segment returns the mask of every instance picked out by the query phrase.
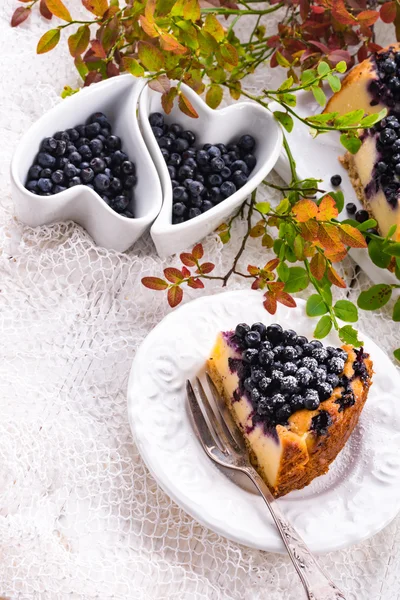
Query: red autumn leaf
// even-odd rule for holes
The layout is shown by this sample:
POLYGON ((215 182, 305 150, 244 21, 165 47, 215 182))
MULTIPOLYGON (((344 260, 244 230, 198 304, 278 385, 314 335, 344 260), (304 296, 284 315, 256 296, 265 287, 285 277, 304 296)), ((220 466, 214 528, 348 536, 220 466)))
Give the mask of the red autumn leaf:
POLYGON ((379 18, 379 14, 377 11, 373 10, 367 10, 360 12, 357 16, 358 21, 363 23, 363 25, 369 27, 373 25, 378 19, 379 18))
POLYGON ((340 238, 344 244, 353 248, 366 248, 367 244, 364 237, 360 231, 354 227, 348 224, 342 224, 339 229, 340 238))
POLYGON ((280 292, 284 289, 285 283, 283 282, 270 282, 268 285, 269 290, 273 293, 276 294, 280 292))
POLYGON ((106 71, 107 75, 109 78, 114 77, 120 75, 120 71, 118 66, 114 63, 112 62, 108 62, 110 63, 107 63, 106 71))
POLYGON ((198 118, 198 114, 193 106, 187 97, 183 92, 179 92, 179 100, 178 102, 180 110, 185 114, 190 117, 194 118, 198 118))
POLYGON ((285 292, 279 292, 276 296, 276 300, 282 304, 289 307, 296 307, 296 303, 294 299, 289 293, 285 292))
POLYGON ((101 73, 100 73, 96 71, 90 71, 85 78, 84 88, 85 87, 87 87, 94 83, 96 83, 102 81, 103 77, 102 77, 101 73))
POLYGON ((177 95, 178 91, 176 87, 172 87, 169 91, 168 93, 164 93, 161 98, 161 102, 163 109, 167 115, 170 113, 173 107, 173 103, 177 95))
POLYGON ((320 42, 314 40, 310 40, 310 44, 318 48, 322 53, 327 54, 329 53, 329 48, 324 44, 320 42))
POLYGON ((310 270, 313 275, 317 280, 321 280, 325 274, 326 266, 326 260, 320 252, 317 252, 312 258, 310 265, 310 270))
POLYGON ((360 63, 368 57, 368 50, 365 44, 362 44, 357 53, 357 58, 360 63))
POLYGON ((40 0, 39 8, 40 10, 40 14, 45 18, 49 20, 51 20, 53 16, 51 12, 49 10, 46 3, 46 0, 40 0))
POLYGON ((343 246, 340 237, 339 232, 339 228, 334 225, 330 223, 320 223, 318 233, 318 239, 321 244, 326 250, 331 251, 335 251, 342 250, 343 246))
POLYGON ((184 266, 183 266, 181 271, 184 278, 186 278, 190 277, 191 273, 190 273, 189 269, 188 269, 184 266))
POLYGON ((319 203, 317 218, 318 221, 329 221, 334 218, 338 217, 338 212, 335 201, 330 195, 327 195, 322 198, 320 205, 319 203))
POLYGON ((100 59, 104 59, 107 55, 101 43, 97 40, 93 40, 90 42, 91 46, 84 56, 84 60, 86 63, 95 62, 100 59))
POLYGON ((182 281, 183 277, 182 272, 178 269, 173 267, 169 267, 165 269, 164 270, 164 274, 167 280, 171 282, 172 283, 178 283, 182 281))
POLYGON ((168 285, 166 281, 160 278, 154 277, 144 277, 141 281, 144 286, 150 289, 155 290, 164 290, 168 288, 168 285))
POLYGON ((162 94, 167 93, 169 92, 171 88, 170 81, 167 75, 163 74, 154 79, 150 80, 149 84, 148 84, 150 88, 162 94))
POLYGON ((334 285, 341 288, 346 288, 346 284, 344 281, 337 272, 332 266, 328 266, 327 276, 330 282, 334 285))
POLYGON ((182 300, 183 296, 183 290, 178 286, 172 286, 168 291, 167 297, 169 305, 173 308, 177 306, 182 300))
POLYGON ((12 16, 11 22, 11 26, 13 27, 17 27, 27 19, 31 13, 31 9, 30 8, 22 7, 18 7, 14 12, 12 16))
POLYGON ((313 5, 311 8, 312 12, 316 14, 322 14, 324 13, 326 9, 322 6, 317 6, 313 5))
POLYGON ((385 23, 393 23, 396 17, 396 3, 397 2, 394 1, 390 2, 386 2, 381 6, 380 11, 380 16, 381 20, 385 23))
POLYGON ((199 260, 203 257, 204 253, 203 247, 202 244, 196 244, 192 250, 192 256, 193 256, 195 260, 199 260))
POLYGON ((300 11, 300 15, 302 20, 304 21, 307 19, 310 8, 310 5, 309 0, 301 0, 299 1, 300 11))
POLYGON ((302 222, 300 227, 302 236, 306 241, 314 241, 316 238, 318 233, 319 227, 317 222, 312 220, 303 223, 302 222))
POLYGON ((201 267, 195 271, 203 274, 207 274, 211 272, 215 267, 216 266, 212 263, 210 262, 206 262, 199 266, 201 267))
POLYGON ((251 289, 256 290, 260 289, 261 285, 260 284, 260 278, 258 278, 254 280, 251 286, 251 289))
POLYGON ((196 278, 191 278, 188 282, 188 286, 194 289, 200 289, 204 288, 204 284, 200 279, 196 278))
POLYGON ((181 253, 180 255, 180 259, 184 265, 185 265, 188 267, 192 267, 196 265, 195 259, 191 253, 181 253))
POLYGON ((333 50, 335 51, 330 52, 330 53, 327 57, 330 63, 334 64, 335 66, 338 62, 345 61, 348 66, 351 62, 351 57, 349 52, 345 50, 337 49, 333 50))
POLYGON ((293 206, 292 211, 298 222, 303 223, 317 216, 318 208, 316 204, 311 200, 307 199, 303 199, 297 203, 293 206))
POLYGON ((251 275, 255 276, 259 274, 259 268, 255 266, 252 265, 248 265, 247 268, 248 273, 251 275))
POLYGON ((276 258, 271 260, 264 266, 264 270, 267 271, 271 272, 272 271, 279 265, 280 261, 280 259, 278 258, 276 258))
POLYGON ((276 313, 277 305, 277 301, 275 297, 272 293, 268 291, 265 295, 265 299, 263 303, 264 308, 272 315, 276 313))

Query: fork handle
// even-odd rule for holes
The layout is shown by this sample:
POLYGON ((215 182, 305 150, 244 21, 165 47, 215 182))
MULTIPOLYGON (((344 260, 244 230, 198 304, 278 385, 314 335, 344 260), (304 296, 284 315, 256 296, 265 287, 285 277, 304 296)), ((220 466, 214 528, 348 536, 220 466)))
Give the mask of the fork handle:
POLYGON ((307 594, 308 600, 346 600, 344 595, 328 577, 324 572, 308 548, 295 529, 286 519, 276 503, 269 489, 261 477, 253 468, 248 468, 246 472, 258 489, 269 509, 295 568, 302 582, 307 594))

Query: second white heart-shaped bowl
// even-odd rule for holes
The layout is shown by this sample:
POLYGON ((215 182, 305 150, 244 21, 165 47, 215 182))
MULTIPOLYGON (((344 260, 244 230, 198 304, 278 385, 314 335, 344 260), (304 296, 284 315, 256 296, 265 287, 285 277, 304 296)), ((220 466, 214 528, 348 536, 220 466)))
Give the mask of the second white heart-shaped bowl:
POLYGON ((62 102, 42 116, 26 133, 21 140, 12 160, 11 167, 12 192, 17 216, 23 223, 33 227, 58 221, 72 220, 83 226, 99 246, 124 252, 147 230, 161 209, 162 195, 159 177, 140 132, 137 117, 137 107, 140 94, 147 81, 127 74, 98 83, 83 90, 62 102), (134 214, 135 218, 128 218, 112 210, 94 190, 82 185, 75 186, 57 194, 45 197, 33 194, 25 188, 27 173, 35 158, 43 138, 54 135, 58 130, 64 130, 86 122, 87 118, 97 111, 104 112, 111 122, 113 134, 118 135, 122 141, 122 148, 136 165, 137 183, 133 191, 133 206, 130 207, 134 214))
POLYGON ((190 88, 182 83, 181 89, 198 113, 199 118, 192 118, 182 113, 176 103, 171 112, 166 118, 167 123, 179 123, 186 129, 193 131, 196 135, 196 146, 206 143, 228 143, 236 140, 244 134, 250 134, 255 138, 257 145, 255 153, 257 162, 246 184, 229 197, 208 211, 190 220, 180 224, 172 224, 172 209, 173 205, 172 186, 166 164, 151 128, 149 117, 154 112, 164 112, 161 103, 161 95, 147 87, 143 89, 139 101, 139 118, 141 130, 159 175, 162 187, 163 199, 162 209, 151 228, 151 235, 159 255, 163 257, 182 251, 212 232, 238 207, 265 178, 273 168, 280 154, 283 138, 281 128, 269 111, 254 103, 240 103, 218 110, 212 109, 190 88))

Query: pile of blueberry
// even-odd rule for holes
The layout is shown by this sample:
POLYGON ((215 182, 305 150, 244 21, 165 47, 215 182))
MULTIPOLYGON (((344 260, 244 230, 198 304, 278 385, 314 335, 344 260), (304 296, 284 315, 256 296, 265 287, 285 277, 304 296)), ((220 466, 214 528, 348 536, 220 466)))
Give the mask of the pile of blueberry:
POLYGON ((34 163, 29 170, 25 187, 32 193, 43 196, 48 196, 59 193, 71 187, 78 185, 84 185, 95 190, 112 209, 126 217, 133 218, 132 208, 132 190, 137 181, 135 165, 122 149, 122 140, 117 136, 112 134, 112 128, 106 116, 101 111, 91 115, 86 123, 66 130, 55 133, 53 137, 47 137, 42 141, 34 163))
POLYGON ((212 144, 204 144, 201 148, 195 146, 196 136, 192 131, 184 130, 182 126, 176 123, 169 125, 165 123, 162 113, 152 113, 149 118, 153 133, 157 141, 167 165, 173 188, 173 208, 172 221, 174 225, 196 217, 212 208, 233 194, 246 183, 257 162, 254 152, 256 145, 254 138, 250 135, 243 135, 237 142, 212 144))
POLYGON ((338 385, 343 385, 343 371, 347 354, 342 348, 324 347, 319 340, 308 341, 306 337, 297 335, 294 330, 283 330, 279 324, 272 324, 267 327, 261 323, 256 323, 251 326, 241 323, 235 329, 234 340, 242 352, 243 370, 239 375, 242 391, 247 391, 254 405, 255 413, 253 420, 275 425, 285 423, 292 414, 300 409, 317 410, 322 402, 328 399, 338 385))
POLYGON ((388 107, 393 108, 399 103, 400 97, 400 53, 389 51, 377 54, 375 59, 378 75, 378 79, 372 81, 369 85, 369 91, 374 99, 373 101, 375 105, 383 101, 388 107))

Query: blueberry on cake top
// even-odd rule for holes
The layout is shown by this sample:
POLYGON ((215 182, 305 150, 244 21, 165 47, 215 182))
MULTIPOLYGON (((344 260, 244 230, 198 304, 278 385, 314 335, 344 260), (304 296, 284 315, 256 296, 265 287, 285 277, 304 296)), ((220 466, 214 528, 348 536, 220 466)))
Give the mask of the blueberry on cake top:
POLYGON ((372 376, 372 363, 368 354, 349 345, 340 348, 326 347, 318 340, 309 340, 290 329, 285 330, 278 324, 265 325, 257 322, 251 326, 241 323, 232 331, 220 333, 207 364, 210 375, 226 402, 247 443, 253 463, 276 497, 309 484, 316 477, 326 472, 330 464, 343 447, 355 426, 366 399, 372 376))

